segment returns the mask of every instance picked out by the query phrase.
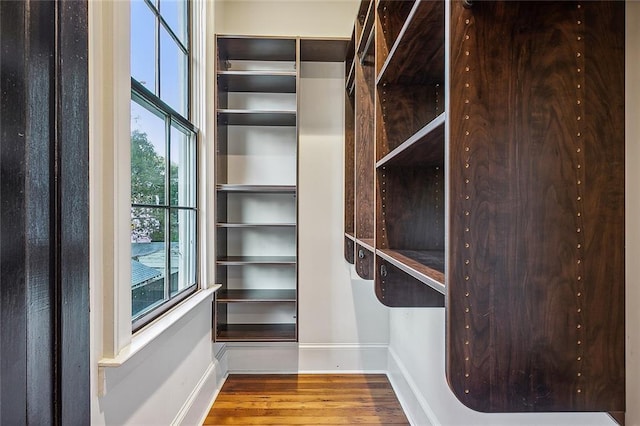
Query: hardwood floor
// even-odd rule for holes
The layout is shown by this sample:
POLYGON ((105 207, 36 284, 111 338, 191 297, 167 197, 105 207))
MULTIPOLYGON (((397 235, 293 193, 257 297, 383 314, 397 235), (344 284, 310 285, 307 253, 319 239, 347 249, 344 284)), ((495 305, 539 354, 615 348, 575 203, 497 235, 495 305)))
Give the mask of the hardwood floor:
POLYGON ((225 382, 203 425, 354 425, 409 425, 408 421, 386 376, 382 375, 363 375, 357 374, 337 375, 241 375, 231 374, 225 382))

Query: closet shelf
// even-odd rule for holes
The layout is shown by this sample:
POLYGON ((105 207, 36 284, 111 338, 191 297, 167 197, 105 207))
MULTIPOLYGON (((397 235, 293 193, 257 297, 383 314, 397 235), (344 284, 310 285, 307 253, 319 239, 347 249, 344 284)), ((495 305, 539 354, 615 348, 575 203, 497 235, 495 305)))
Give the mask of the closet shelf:
POLYGON ((223 223, 217 223, 216 226, 220 228, 251 228, 274 227, 284 227, 289 228, 289 227, 293 228, 297 227, 295 223, 231 223, 225 222, 223 223))
POLYGON ((364 54, 369 48, 371 44, 374 31, 373 27, 374 27, 375 16, 374 7, 375 0, 369 2, 368 8, 362 25, 362 29, 357 45, 357 52, 358 56, 363 56, 364 54))
POLYGON ((216 262, 219 265, 233 265, 237 266, 246 265, 296 265, 296 256, 225 256, 217 259, 216 262))
POLYGON ((359 238, 361 239, 356 238, 355 241, 356 243, 366 249, 372 253, 376 252, 375 251, 375 243, 373 238, 359 238))
POLYGON ((355 87, 355 62, 352 61, 345 81, 345 88, 349 95, 351 96, 355 87))
POLYGON ((440 293, 445 294, 444 273, 444 250, 410 250, 388 249, 378 249, 375 253, 379 256, 411 276, 431 287, 440 293))
POLYGON ((296 324, 218 324, 218 335, 216 340, 220 342, 229 341, 249 341, 253 342, 260 341, 275 341, 280 342, 296 340, 296 324))
POLYGON ((240 36, 226 36, 222 35, 217 37, 218 41, 218 55, 221 61, 230 60, 273 61, 285 61, 296 62, 296 40, 291 38, 284 38, 240 36))
POLYGON ((345 237, 349 239, 350 240, 356 242, 355 237, 353 232, 345 232, 345 237))
POLYGON ((437 1, 417 0, 379 72, 376 84, 392 83, 411 84, 420 84, 444 81, 444 2, 437 1))
POLYGON ((442 113, 405 141, 386 155, 376 163, 376 168, 387 166, 413 166, 434 165, 441 164, 444 157, 444 139, 445 113, 442 113))
POLYGON ((274 110, 270 111, 266 110, 223 109, 218 109, 218 117, 219 125, 259 126, 296 126, 297 119, 295 110, 274 110))
POLYGON ((218 71, 218 87, 225 92, 250 92, 273 93, 296 93, 296 71, 241 71, 218 71))
POLYGON ((218 184, 216 187, 217 191, 228 192, 261 193, 288 193, 295 194, 297 189, 295 185, 262 185, 240 184, 218 184))
POLYGON ((265 289, 263 290, 253 289, 247 290, 221 290, 216 295, 216 301, 221 303, 240 302, 296 302, 296 289, 286 290, 265 289))

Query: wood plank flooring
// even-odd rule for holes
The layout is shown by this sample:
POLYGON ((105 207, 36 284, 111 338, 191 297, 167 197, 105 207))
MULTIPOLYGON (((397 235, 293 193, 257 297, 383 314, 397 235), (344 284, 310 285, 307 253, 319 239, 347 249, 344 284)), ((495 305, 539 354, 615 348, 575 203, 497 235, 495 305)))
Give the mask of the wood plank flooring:
POLYGON ((353 374, 340 375, 243 375, 231 374, 226 380, 203 425, 352 425, 409 425, 408 421, 386 376, 353 374))

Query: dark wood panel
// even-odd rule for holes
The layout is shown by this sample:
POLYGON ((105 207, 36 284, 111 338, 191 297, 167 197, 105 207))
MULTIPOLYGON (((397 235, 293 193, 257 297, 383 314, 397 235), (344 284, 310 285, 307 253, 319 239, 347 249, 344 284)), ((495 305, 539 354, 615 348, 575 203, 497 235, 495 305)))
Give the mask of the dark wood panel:
POLYGON ((296 126, 297 120, 296 115, 296 111, 270 111, 248 110, 226 109, 220 109, 218 112, 218 125, 225 125, 250 126, 283 126, 292 127, 296 126))
POLYGON ((358 275, 363 279, 368 280, 372 280, 374 277, 374 253, 366 247, 360 244, 355 243, 355 268, 358 275))
POLYGON ((234 36, 218 36, 218 57, 221 65, 218 69, 224 69, 224 61, 229 60, 275 61, 290 61, 292 62, 296 60, 296 40, 288 38, 269 38, 234 36))
POLYGON ((296 341, 296 324, 222 324, 218 322, 218 330, 217 341, 296 341))
POLYGON ((414 12, 406 23, 398 43, 390 50, 389 54, 378 75, 377 81, 392 83, 414 84, 427 83, 442 83, 444 79, 444 1, 424 1, 418 0, 418 4, 414 12))
POLYGON ((0 104, 1 137, 0 159, 0 320, 2 327, 0 334, 0 424, 88 424, 90 407, 89 373, 88 182, 87 2, 24 1, 0 3, 0 83, 3 95, 0 104))
POLYGON ((203 425, 244 424, 276 424, 280 425, 307 424, 387 424, 409 424, 386 376, 382 375, 242 375, 232 374, 227 378, 203 425))
POLYGON ((391 151, 376 163, 376 167, 387 166, 407 166, 411 167, 420 166, 431 166, 443 164, 445 153, 444 129, 445 125, 445 114, 442 113, 413 135, 408 139, 391 151))
POLYGON ((300 61, 309 62, 343 62, 345 59, 349 39, 306 38, 301 38, 300 43, 300 61))
POLYGON ((345 259, 348 263, 353 264, 355 263, 355 244, 353 240, 349 238, 345 237, 344 240, 344 253, 345 259))
POLYGON ((376 106, 377 119, 376 124, 376 160, 379 160, 418 132, 434 119, 444 112, 444 94, 440 86, 418 85, 406 86, 405 85, 378 85, 377 90, 377 96, 378 102, 376 106))
POLYGON ((426 284, 412 277, 406 273, 380 257, 376 255, 375 264, 375 292, 379 301, 385 305, 391 307, 444 307, 444 295, 426 284))
POLYGON ((215 297, 218 302, 296 302, 296 289, 288 290, 256 289, 245 289, 241 290, 231 289, 220 289, 215 297))
POLYGON ((458 1, 452 5, 451 84, 450 137, 450 253, 448 277, 447 334, 447 377, 454 392, 464 404, 478 411, 624 411, 624 195, 624 63, 624 6, 623 2, 543 2, 474 2, 472 9, 464 9, 458 1))
POLYGON ((296 256, 220 256, 215 262, 221 265, 225 264, 228 265, 261 264, 296 264, 296 256))
POLYGON ((406 250, 444 250, 444 180, 443 165, 429 168, 407 167, 382 167, 377 170, 377 199, 378 217, 383 218, 377 222, 376 248, 386 248, 406 250))
POLYGON ((345 95, 345 123, 344 178, 344 223, 344 233, 354 233, 355 229, 355 222, 354 217, 355 211, 354 207, 355 199, 355 134, 354 99, 345 95))
POLYGON ((378 73, 392 48, 409 14, 415 5, 415 1, 405 1, 383 0, 378 2, 377 11, 377 27, 379 36, 376 41, 377 43, 376 72, 378 73))
MULTIPOLYGON (((286 72, 243 71, 218 71, 218 90, 221 95, 225 92, 251 92, 274 93, 296 93, 296 71, 286 72)), ((219 106, 224 107, 224 105, 219 106)))
POLYGON ((374 186, 373 178, 374 152, 374 98, 375 94, 373 60, 367 60, 363 63, 356 61, 355 117, 355 150, 356 154, 355 163, 355 238, 372 238, 374 234, 374 208, 373 204, 374 186))

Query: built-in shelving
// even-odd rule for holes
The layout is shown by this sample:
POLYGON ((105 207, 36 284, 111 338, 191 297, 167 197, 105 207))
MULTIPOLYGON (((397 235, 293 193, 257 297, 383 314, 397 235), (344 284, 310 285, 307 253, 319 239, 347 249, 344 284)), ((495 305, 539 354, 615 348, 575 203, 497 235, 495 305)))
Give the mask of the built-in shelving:
MULTIPOLYGON (((215 339, 222 342, 239 341, 295 341, 297 337, 297 159, 298 141, 297 92, 299 76, 299 39, 293 38, 217 36, 217 84, 216 193, 216 279, 222 286, 215 298, 215 339), (267 157, 264 152, 275 152, 267 157)), ((305 50, 311 54, 323 54, 313 43, 305 50)))
POLYGON ((218 109, 218 124, 223 125, 248 126, 296 126, 296 111, 292 110, 252 110, 230 109, 218 109))
POLYGON ((345 74, 345 92, 355 100, 355 142, 350 142, 350 126, 346 126, 345 147, 354 151, 355 159, 345 163, 345 182, 354 174, 355 199, 345 198, 345 224, 350 216, 355 220, 354 232, 345 226, 345 258, 354 255, 357 272, 366 276, 371 266, 377 299, 389 307, 446 307, 446 380, 459 401, 480 412, 565 411, 608 411, 617 419, 623 419, 625 402, 624 317, 624 2, 533 2, 438 0, 375 1, 375 24, 370 31, 371 2, 361 1, 354 27, 355 57, 353 84, 348 68, 345 74), (375 44, 375 54, 366 47, 370 38, 375 44), (373 115, 370 109, 370 94, 375 98, 373 115), (368 215, 372 199, 375 216, 368 215))

